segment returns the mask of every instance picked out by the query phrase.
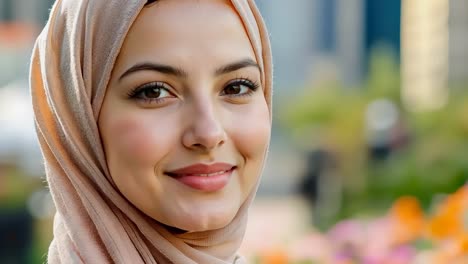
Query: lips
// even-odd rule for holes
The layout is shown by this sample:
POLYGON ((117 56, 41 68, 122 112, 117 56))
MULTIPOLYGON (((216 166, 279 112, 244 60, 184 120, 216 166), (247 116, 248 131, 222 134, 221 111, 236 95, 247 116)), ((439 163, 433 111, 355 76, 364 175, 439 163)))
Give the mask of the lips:
POLYGON ((186 167, 172 171, 167 172, 168 175, 173 177, 192 176, 199 176, 206 177, 218 175, 231 170, 236 167, 234 165, 226 163, 216 163, 211 165, 203 164, 196 164, 186 167))
POLYGON ((166 172, 167 175, 175 179, 185 185, 194 189, 207 192, 211 192, 218 191, 222 189, 226 186, 229 181, 231 175, 236 168, 236 166, 231 164, 225 163, 216 163, 211 165, 203 164, 196 164, 186 167, 172 171, 166 172))

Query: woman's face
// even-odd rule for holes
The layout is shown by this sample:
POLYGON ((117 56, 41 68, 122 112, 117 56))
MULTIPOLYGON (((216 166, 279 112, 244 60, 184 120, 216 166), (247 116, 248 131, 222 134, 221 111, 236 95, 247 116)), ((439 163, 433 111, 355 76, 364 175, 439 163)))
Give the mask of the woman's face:
POLYGON ((261 83, 261 74, 252 48, 241 21, 229 3, 220 0, 190 1, 160 1, 142 11, 127 36, 114 68, 99 118, 99 126, 111 175, 122 194, 140 210, 163 224, 189 231, 200 231, 222 228, 233 219, 260 176, 269 139, 271 126, 269 112, 261 83))

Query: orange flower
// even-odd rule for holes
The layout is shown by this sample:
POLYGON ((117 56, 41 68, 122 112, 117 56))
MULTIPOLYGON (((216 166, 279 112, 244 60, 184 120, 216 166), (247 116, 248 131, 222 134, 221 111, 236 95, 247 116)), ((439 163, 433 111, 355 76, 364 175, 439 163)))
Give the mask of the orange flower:
POLYGON ((274 249, 276 250, 271 250, 267 251, 262 254, 260 263, 263 264, 288 264, 289 262, 288 256, 286 251, 285 250, 279 249, 274 249))
POLYGON ((424 213, 421 207, 419 201, 414 197, 408 196, 404 196, 395 201, 395 202, 390 210, 390 219, 394 222, 393 230, 394 228, 395 243, 400 244, 408 242, 417 239, 422 233, 425 224, 424 213))
POLYGON ((456 244, 457 242, 459 256, 464 256, 468 255, 468 233, 462 233, 464 234, 460 234, 456 239, 456 244))
POLYGON ((464 221, 465 215, 468 209, 468 186, 465 185, 453 194, 447 197, 445 201, 437 209, 437 211, 430 221, 428 227, 428 234, 431 238, 439 240, 451 239, 455 238, 460 234, 467 232, 464 221))
POLYGON ((428 225, 428 234, 430 238, 437 240, 443 240, 448 239, 456 234, 460 228, 460 224, 457 218, 457 214, 452 211, 448 211, 447 213, 442 213, 438 214, 431 219, 428 225))

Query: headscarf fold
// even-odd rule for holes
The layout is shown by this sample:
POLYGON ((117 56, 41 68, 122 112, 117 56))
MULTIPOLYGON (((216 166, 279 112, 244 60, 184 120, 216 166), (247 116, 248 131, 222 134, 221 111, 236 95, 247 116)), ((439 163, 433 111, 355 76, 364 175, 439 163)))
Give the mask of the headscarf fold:
MULTIPOLYGON (((30 83, 37 133, 45 162, 47 181, 57 210, 54 220, 54 238, 49 248, 48 262, 52 264, 59 263, 192 263, 222 264, 235 257, 235 263, 245 263, 236 254, 245 232, 248 208, 254 198, 258 183, 233 220, 226 227, 216 230, 178 234, 172 232, 163 225, 141 212, 124 198, 117 189, 108 170, 97 122, 111 73, 125 37, 147 0, 126 1, 122 0, 57 0, 52 9, 48 22, 37 40, 33 51, 30 74, 30 83)), ((262 85, 271 116, 272 68, 270 46, 265 25, 253 0, 231 0, 233 5, 243 23, 262 71, 262 85)))

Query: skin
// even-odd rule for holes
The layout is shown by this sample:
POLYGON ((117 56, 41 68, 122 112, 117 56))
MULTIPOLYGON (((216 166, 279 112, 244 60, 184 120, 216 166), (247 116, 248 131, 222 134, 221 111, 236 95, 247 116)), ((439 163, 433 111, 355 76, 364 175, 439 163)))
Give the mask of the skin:
POLYGON ((230 223, 247 197, 252 192, 261 173, 270 136, 271 125, 266 100, 263 93, 259 68, 249 64, 256 63, 254 52, 241 21, 234 9, 227 1, 209 0, 200 1, 186 0, 170 1, 162 0, 143 9, 127 36, 115 65, 102 107, 98 123, 110 172, 115 183, 122 194, 141 211, 163 224, 186 231, 203 231, 221 228, 230 223), (198 163, 211 164, 223 161, 237 166, 226 186, 218 191, 206 192, 190 188, 164 173, 198 163), (129 68, 140 63, 153 63, 177 68, 185 74, 146 69, 142 69, 127 73, 129 68), (151 82, 158 82, 164 89, 145 88, 136 94, 131 91, 151 82), (227 70, 224 66, 246 60, 252 61, 227 70), (250 88, 251 83, 259 85, 256 91, 250 88), (239 79, 245 80, 239 85, 239 79), (219 72, 224 67, 225 72, 219 72))

